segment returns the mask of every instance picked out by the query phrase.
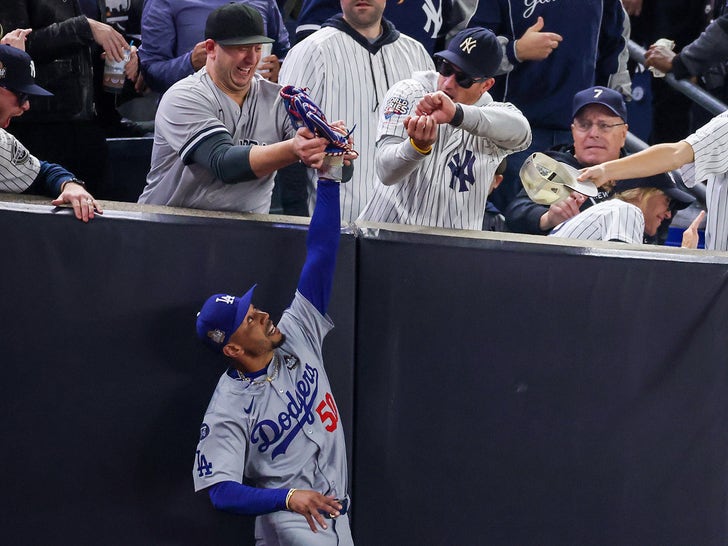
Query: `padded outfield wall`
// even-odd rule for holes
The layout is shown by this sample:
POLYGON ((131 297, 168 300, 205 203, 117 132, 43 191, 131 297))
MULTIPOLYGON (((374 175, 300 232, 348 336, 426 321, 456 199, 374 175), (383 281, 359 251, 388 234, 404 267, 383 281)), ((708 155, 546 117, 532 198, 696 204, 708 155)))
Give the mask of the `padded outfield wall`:
MULTIPOLYGON (((728 435, 727 310, 728 255, 599 244, 590 248, 520 236, 370 229, 343 236, 330 314, 337 325, 325 343, 326 361, 348 436, 353 478, 353 529, 358 545, 459 544, 723 544, 727 541, 728 435)), ((218 291, 241 292, 257 281, 256 299, 277 318, 290 299, 305 252, 306 227, 295 220, 219 214, 169 214, 167 209, 109 204, 107 213, 87 226, 48 206, 10 201, 1 204, 3 279, 0 354, 3 364, 2 400, 3 536, 7 544, 253 544, 251 519, 215 513, 204 496, 192 493, 191 473, 200 420, 224 364, 196 341, 193 318, 205 296, 218 291)))

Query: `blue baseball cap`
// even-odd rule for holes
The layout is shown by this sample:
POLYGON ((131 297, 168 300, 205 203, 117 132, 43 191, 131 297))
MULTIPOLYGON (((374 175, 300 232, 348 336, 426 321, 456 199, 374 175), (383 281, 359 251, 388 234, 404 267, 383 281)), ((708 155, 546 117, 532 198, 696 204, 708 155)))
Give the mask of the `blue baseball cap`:
POLYGON ((220 353, 229 340, 231 335, 238 329, 249 309, 252 299, 254 290, 258 284, 254 284, 244 295, 239 297, 226 294, 215 294, 207 299, 197 316, 196 327, 198 337, 209 347, 220 353))
POLYGON ((672 201, 673 208, 677 210, 682 210, 694 202, 696 198, 686 192, 679 189, 673 177, 673 173, 669 172, 646 177, 617 181, 613 189, 614 193, 621 193, 628 190, 638 188, 655 188, 660 190, 668 196, 672 201))
POLYGON ((53 94, 35 83, 35 66, 30 56, 24 51, 9 45, 0 45, 0 86, 12 91, 24 93, 33 96, 51 96, 53 94))
POLYGON ((592 104, 600 104, 606 107, 626 122, 627 120, 627 109, 621 93, 609 88, 601 86, 594 86, 576 93, 573 100, 572 117, 575 118, 580 110, 585 106, 592 104))
POLYGON ((471 27, 463 30, 453 37, 446 50, 435 53, 434 57, 444 59, 456 66, 469 76, 473 78, 488 78, 494 76, 501 64, 503 52, 501 46, 493 32, 483 27, 471 27))

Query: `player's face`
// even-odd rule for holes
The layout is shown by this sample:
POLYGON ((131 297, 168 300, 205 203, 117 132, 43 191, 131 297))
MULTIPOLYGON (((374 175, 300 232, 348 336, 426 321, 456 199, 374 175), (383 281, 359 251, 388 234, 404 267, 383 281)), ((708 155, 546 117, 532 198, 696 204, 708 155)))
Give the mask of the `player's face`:
POLYGON ((21 93, 17 93, 0 86, 0 127, 6 129, 9 125, 12 118, 20 116, 30 108, 30 104, 27 96, 21 93))
POLYGON ((624 121, 605 106, 597 104, 592 104, 584 107, 578 112, 572 125, 572 133, 575 150, 575 156, 582 165, 589 166, 597 165, 606 161, 617 159, 625 142, 628 128, 624 121))
POLYGON ((671 217, 670 206, 670 198, 664 192, 659 191, 650 194, 645 198, 640 207, 643 213, 645 221, 645 233, 649 236, 654 236, 663 221, 671 217))
POLYGON ((255 75, 257 65, 260 61, 262 48, 261 44, 223 46, 219 44, 215 44, 212 61, 214 82, 224 91, 234 96, 248 91, 251 81, 255 75))
POLYGON ((230 342, 238 343, 249 356, 258 356, 269 352, 283 343, 285 337, 273 323, 270 318, 268 313, 257 309, 252 304, 238 329, 231 335, 230 342))
POLYGON ((457 83, 458 75, 461 73, 459 68, 452 65, 454 72, 447 76, 439 75, 438 80, 438 89, 450 97, 454 102, 469 105, 475 104, 480 98, 494 83, 494 78, 474 82, 467 88, 463 87, 457 83))
POLYGON ((386 0, 340 0, 341 7, 345 20, 356 30, 364 29, 381 24, 382 15, 386 4, 386 0))

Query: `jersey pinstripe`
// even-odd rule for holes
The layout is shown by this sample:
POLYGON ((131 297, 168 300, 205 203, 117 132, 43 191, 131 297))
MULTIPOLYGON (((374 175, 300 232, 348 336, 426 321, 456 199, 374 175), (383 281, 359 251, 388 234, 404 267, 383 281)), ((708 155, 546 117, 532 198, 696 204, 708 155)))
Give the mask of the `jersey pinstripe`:
POLYGON ((530 143, 530 130, 528 123, 517 108, 511 104, 494 102, 488 93, 484 93, 474 106, 463 105, 465 116, 462 124, 457 128, 446 124, 439 125, 437 139, 429 155, 422 155, 411 147, 403 120, 412 114, 417 103, 423 95, 436 90, 438 74, 434 72, 421 72, 391 88, 380 111, 378 131, 377 168, 378 180, 375 193, 360 216, 360 220, 475 230, 481 230, 488 195, 496 168, 509 153, 523 149, 530 143), (382 184, 381 180, 393 173, 402 178, 389 185, 382 184))
MULTIPOLYGON (((308 88, 310 96, 321 108, 330 121, 344 120, 349 128, 355 126, 353 134, 356 150, 361 154, 354 164, 354 173, 351 181, 341 187, 340 199, 342 221, 349 222, 355 220, 373 193, 375 176, 374 171, 374 158, 378 109, 389 87, 398 81, 411 76, 413 70, 424 70, 433 68, 432 60, 422 45, 402 33, 397 40, 383 46, 376 54, 372 54, 349 35, 333 27, 324 27, 296 45, 290 50, 282 66, 279 78, 281 84, 308 88)), ((309 212, 314 210, 316 172, 309 169, 309 212)))
POLYGON ((217 179, 208 168, 191 162, 190 156, 200 142, 213 135, 225 132, 230 134, 235 145, 265 145, 291 138, 295 133, 279 95, 280 85, 264 80, 257 74, 251 82, 251 87, 241 107, 217 87, 204 69, 174 84, 162 97, 155 120, 155 132, 150 172, 147 177, 147 184, 139 199, 142 203, 223 211, 269 213, 275 173, 255 180, 230 184, 217 179))
POLYGON ((12 135, 0 128, 0 191, 10 193, 21 193, 28 189, 37 177, 40 171, 40 161, 29 153, 27 149, 12 135))
POLYGON ((632 244, 643 244, 645 224, 643 213, 637 206, 618 199, 611 199, 597 204, 580 213, 576 216, 556 226, 548 235, 554 237, 588 240, 619 241, 632 244))
POLYGON ((706 202, 707 212, 705 233, 706 241, 705 249, 724 251, 728 250, 728 112, 723 112, 684 140, 692 146, 694 153, 694 163, 687 164, 680 170, 685 184, 691 187, 698 182, 707 180, 706 202))

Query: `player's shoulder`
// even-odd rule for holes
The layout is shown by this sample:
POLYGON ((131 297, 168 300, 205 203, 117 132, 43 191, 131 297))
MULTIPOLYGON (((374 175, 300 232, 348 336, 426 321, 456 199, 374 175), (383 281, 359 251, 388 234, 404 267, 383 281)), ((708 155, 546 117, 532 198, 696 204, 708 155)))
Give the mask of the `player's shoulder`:
POLYGON ((213 93, 208 84, 204 82, 206 72, 203 69, 176 82, 162 95, 159 106, 161 108, 170 103, 177 103, 181 100, 185 100, 200 101, 198 100, 208 101, 213 99, 213 93))

